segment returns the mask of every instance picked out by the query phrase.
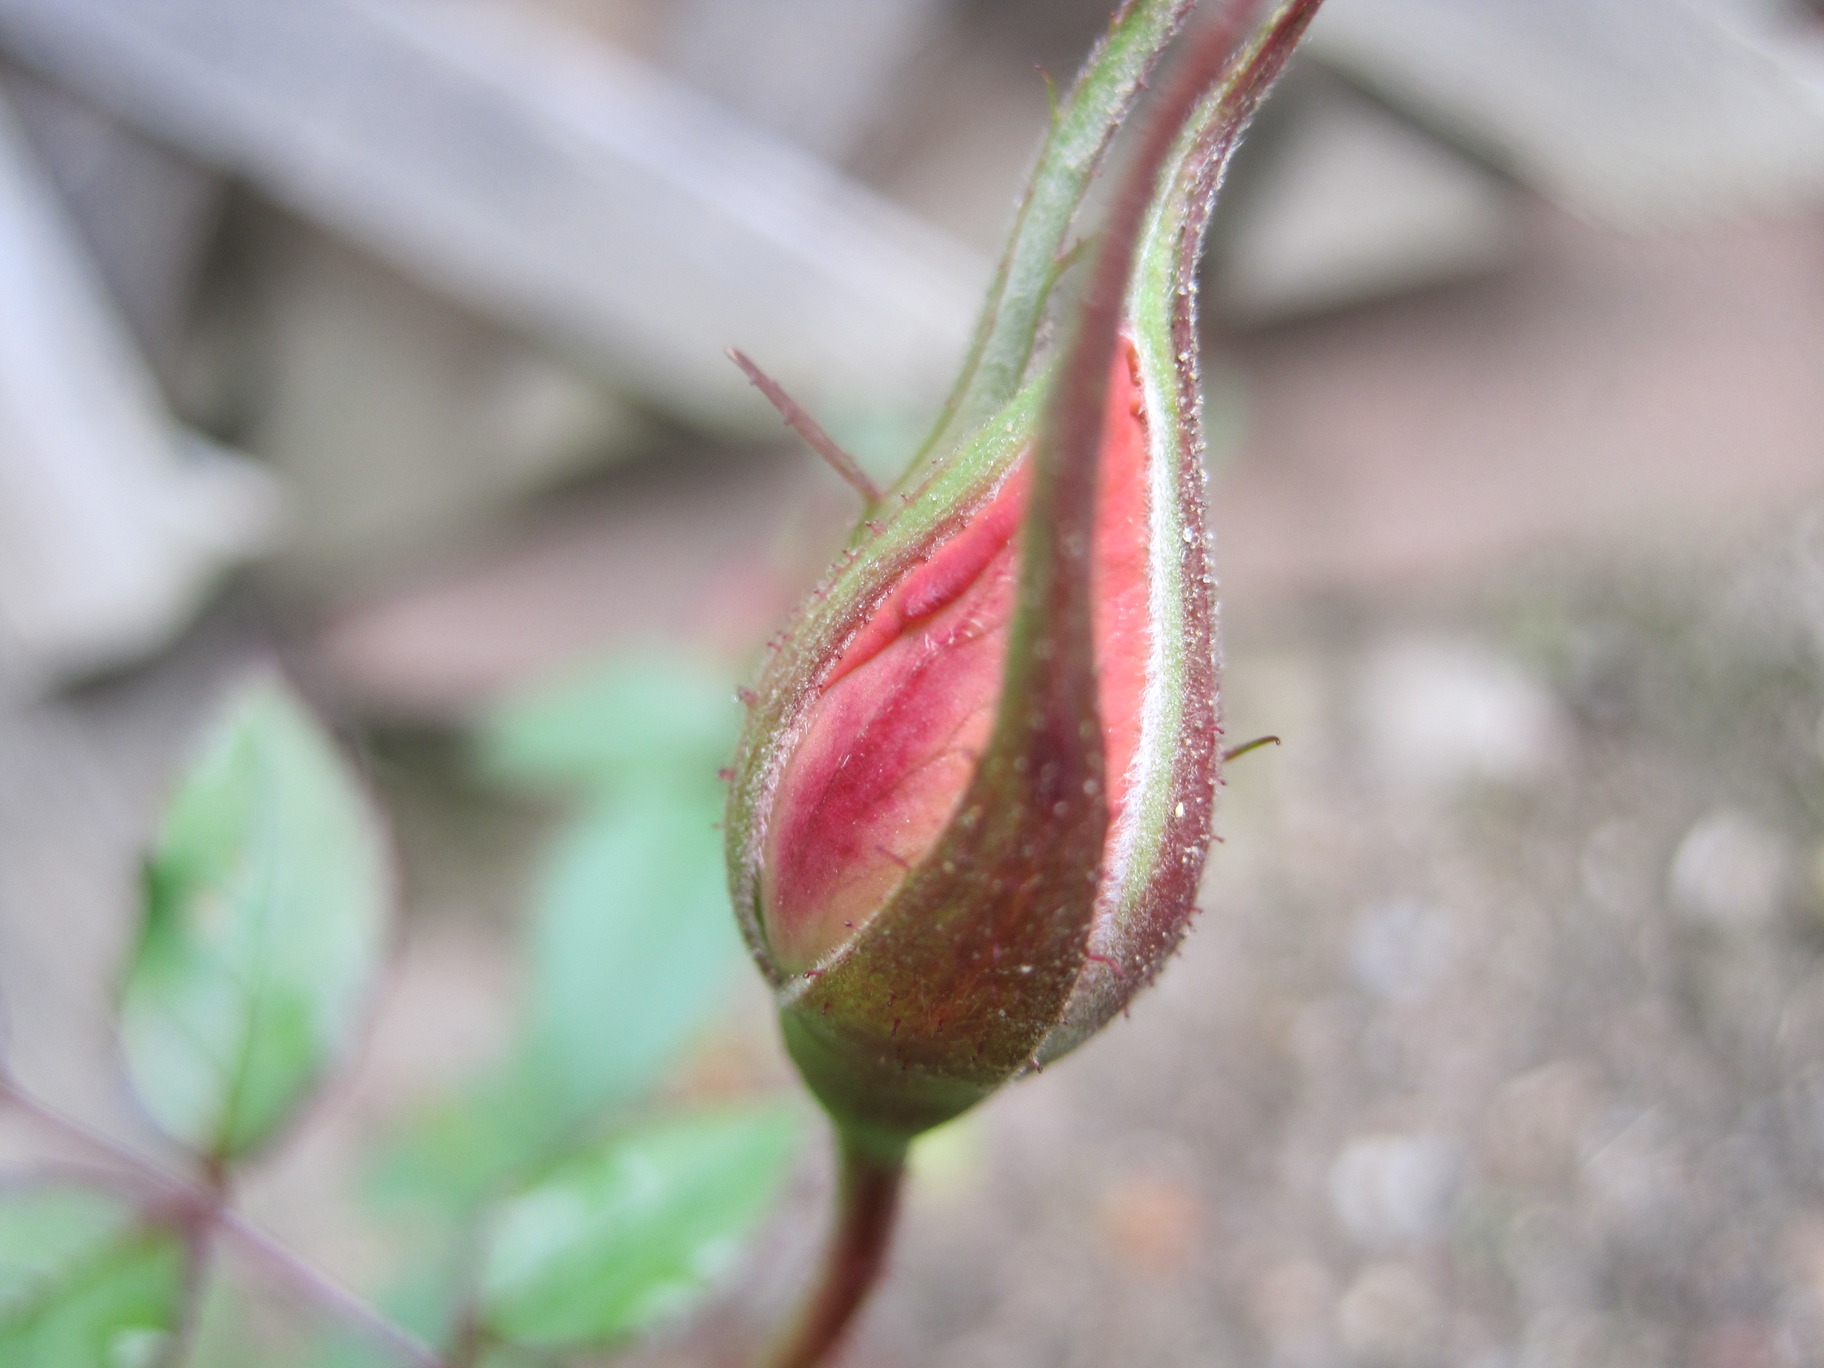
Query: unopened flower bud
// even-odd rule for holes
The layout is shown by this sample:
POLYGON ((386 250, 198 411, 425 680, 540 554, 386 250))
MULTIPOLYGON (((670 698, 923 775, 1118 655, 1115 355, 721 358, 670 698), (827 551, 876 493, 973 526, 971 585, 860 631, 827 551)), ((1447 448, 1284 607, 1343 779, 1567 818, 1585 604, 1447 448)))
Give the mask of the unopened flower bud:
MULTIPOLYGON (((788 1046, 815 1091, 846 1128, 900 1139, 956 1114, 1012 1077, 1068 1050, 1109 1019, 1154 973, 1187 929, 1209 841, 1220 762, 1214 591, 1207 548, 1190 277, 1213 183, 1247 116, 1316 4, 1289 0, 1228 60, 1242 31, 1209 34, 1187 64, 1208 67, 1135 159, 1139 199, 1116 200, 1102 249, 1055 364, 1020 363, 1031 377, 970 435, 915 469, 867 515, 844 555, 779 642, 755 692, 735 772, 727 837, 733 893, 753 950, 779 995, 788 1046)), ((1024 216, 1001 281, 1018 276, 1024 216)), ((1077 87, 1090 94, 1110 40, 1077 87)), ((993 301, 982 334, 992 348, 998 316, 993 301)))

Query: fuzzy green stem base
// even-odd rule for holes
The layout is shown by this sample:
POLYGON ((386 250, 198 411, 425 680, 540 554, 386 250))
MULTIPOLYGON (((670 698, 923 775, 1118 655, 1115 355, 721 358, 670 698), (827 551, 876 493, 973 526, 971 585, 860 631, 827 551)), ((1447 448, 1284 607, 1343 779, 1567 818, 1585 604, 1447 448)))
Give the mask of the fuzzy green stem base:
POLYGON ((818 1282, 807 1299, 796 1325, 765 1368, 821 1368, 841 1343, 857 1313, 884 1270, 887 1251, 895 1224, 905 1172, 906 1142, 899 1140, 887 1142, 861 1138, 838 1126, 838 1189, 834 1229, 818 1282))

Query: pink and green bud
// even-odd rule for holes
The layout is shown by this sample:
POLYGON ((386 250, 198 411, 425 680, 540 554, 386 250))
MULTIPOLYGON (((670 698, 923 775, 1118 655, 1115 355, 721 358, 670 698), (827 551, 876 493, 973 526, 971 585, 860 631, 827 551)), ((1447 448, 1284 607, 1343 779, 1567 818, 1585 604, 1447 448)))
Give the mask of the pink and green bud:
POLYGON ((845 1127, 893 1142, 943 1120, 1091 1035, 1149 981, 1186 932, 1210 839, 1221 758, 1215 600, 1206 534, 1193 275, 1211 195, 1241 130, 1319 1, 1285 0, 1254 24, 1262 5, 1231 4, 1192 41, 1116 196, 1076 303, 1060 310, 1055 295, 1067 238, 1104 148, 1189 9, 1188 0, 1135 0, 1121 10, 1054 123, 963 376, 930 445, 898 485, 872 503, 848 548, 779 639, 756 689, 735 770, 727 843, 736 905, 755 955, 778 993, 788 1045, 814 1090, 845 1127), (1049 358, 1035 345, 1049 305, 1064 345, 1049 358))

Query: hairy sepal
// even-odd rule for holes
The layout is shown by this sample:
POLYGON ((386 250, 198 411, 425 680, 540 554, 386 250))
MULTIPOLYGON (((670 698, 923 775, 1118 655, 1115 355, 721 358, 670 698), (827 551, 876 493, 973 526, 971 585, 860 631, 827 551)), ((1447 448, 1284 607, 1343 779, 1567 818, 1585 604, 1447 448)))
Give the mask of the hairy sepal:
POLYGON ((990 286, 965 364, 909 478, 922 478, 928 460, 941 460, 1012 399, 1029 377, 1037 339, 1078 213, 1111 142, 1196 0, 1128 0, 1114 16, 1062 103, 1056 109, 1016 213, 1008 243, 990 286))
POLYGON ((1214 197, 1247 125, 1322 1, 1284 0, 1275 6, 1200 103, 1172 149, 1142 231, 1125 305, 1148 415, 1152 516, 1150 577, 1153 633, 1137 758, 1126 800, 1109 843, 1106 871, 1080 976, 1060 1020, 1037 1052, 1042 1063, 1059 1058, 1095 1033, 1149 983, 1189 929, 1211 839, 1221 776, 1220 640, 1215 577, 1209 537, 1196 301, 1198 263, 1214 197))

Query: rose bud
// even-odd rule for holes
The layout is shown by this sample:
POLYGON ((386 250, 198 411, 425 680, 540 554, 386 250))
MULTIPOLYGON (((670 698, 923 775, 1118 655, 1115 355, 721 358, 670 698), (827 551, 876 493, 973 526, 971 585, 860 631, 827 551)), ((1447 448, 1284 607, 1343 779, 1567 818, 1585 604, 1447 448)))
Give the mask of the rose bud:
MULTIPOLYGON (((1098 157, 1189 5, 1136 1, 1123 9, 1054 122, 964 376, 928 449, 895 488, 879 495, 850 467, 870 506, 848 548, 779 639, 756 687, 734 772, 727 840, 734 900, 755 956, 777 992, 789 1051, 843 1131, 891 1148, 1087 1038, 1148 982, 1185 933, 1208 848, 1221 761, 1215 603, 1205 524, 1193 275, 1212 191, 1245 123, 1318 3, 1286 0, 1255 27, 1256 6, 1231 5, 1190 44, 1110 208, 1081 298, 1059 318, 1057 356, 1035 359, 1035 342, 1075 213, 1098 157)), ((817 446, 834 445, 744 360, 757 381, 817 446)))

